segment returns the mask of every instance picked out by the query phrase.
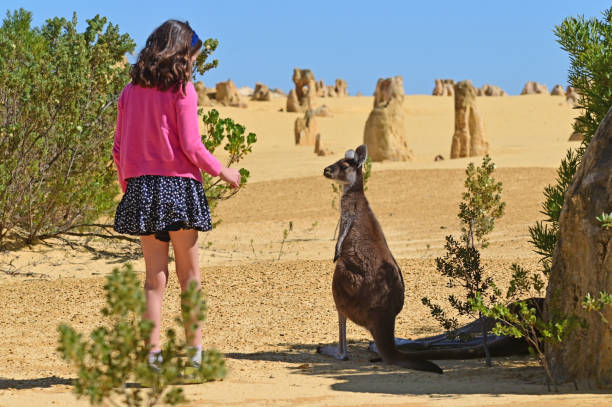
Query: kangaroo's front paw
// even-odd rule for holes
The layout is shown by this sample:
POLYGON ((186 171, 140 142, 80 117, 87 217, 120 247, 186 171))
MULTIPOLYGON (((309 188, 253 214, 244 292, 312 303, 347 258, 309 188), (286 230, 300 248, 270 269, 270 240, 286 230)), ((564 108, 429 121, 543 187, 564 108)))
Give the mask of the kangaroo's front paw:
POLYGON ((320 353, 326 355, 331 356, 339 360, 348 360, 349 358, 348 353, 344 352, 344 353, 339 350, 337 346, 329 345, 327 346, 318 346, 317 349, 317 353, 320 353))

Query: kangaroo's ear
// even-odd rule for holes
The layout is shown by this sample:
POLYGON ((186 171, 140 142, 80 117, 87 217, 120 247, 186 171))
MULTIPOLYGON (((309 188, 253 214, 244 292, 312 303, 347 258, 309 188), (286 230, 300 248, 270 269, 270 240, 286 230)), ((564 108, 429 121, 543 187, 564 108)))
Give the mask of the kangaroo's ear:
POLYGON ((352 150, 347 150, 345 154, 345 159, 350 160, 354 160, 355 158, 355 151, 351 149, 352 150))
POLYGON ((358 146, 355 152, 355 160, 357 163, 357 168, 361 167, 366 160, 367 158, 367 147, 365 144, 358 146))

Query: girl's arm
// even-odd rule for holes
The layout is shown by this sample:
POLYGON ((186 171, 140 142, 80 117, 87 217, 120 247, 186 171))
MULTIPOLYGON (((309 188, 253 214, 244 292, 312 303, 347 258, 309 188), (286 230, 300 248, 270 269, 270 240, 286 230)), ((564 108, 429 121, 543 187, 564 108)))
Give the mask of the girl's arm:
POLYGON ((186 94, 179 96, 176 105, 179 143, 183 152, 192 163, 212 176, 219 176, 223 168, 221 164, 206 148, 202 143, 198 125, 197 104, 197 95, 193 83, 189 82, 186 86, 186 94))
POLYGON ((118 101, 117 112, 117 119, 115 135, 113 148, 112 152, 114 160, 118 173, 118 179, 122 190, 125 194, 127 184, 122 174, 120 162, 120 151, 121 135, 122 113, 121 96, 118 101))

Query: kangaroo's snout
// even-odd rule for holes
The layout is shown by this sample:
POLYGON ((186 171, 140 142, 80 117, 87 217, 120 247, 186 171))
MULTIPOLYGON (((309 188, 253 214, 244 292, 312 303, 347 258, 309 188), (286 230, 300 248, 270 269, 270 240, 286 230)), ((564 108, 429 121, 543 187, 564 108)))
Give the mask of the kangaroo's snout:
POLYGON ((332 166, 329 166, 325 168, 323 172, 323 175, 328 178, 333 178, 333 171, 332 166))

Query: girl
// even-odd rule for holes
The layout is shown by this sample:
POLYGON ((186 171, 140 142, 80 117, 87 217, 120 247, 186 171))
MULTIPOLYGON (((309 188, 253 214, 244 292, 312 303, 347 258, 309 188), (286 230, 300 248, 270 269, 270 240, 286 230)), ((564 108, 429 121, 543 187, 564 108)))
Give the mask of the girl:
MULTIPOLYGON (((154 323, 149 342, 151 349, 148 362, 155 364, 160 355, 160 330, 162 297, 168 280, 168 259, 169 241, 173 245, 176 262, 176 272, 183 292, 192 280, 200 286, 200 271, 198 261, 198 232, 211 230, 210 212, 202 185, 201 169, 213 176, 218 176, 233 187, 239 187, 240 175, 237 170, 224 167, 202 144, 198 126, 197 97, 191 78, 193 64, 201 49, 202 42, 188 23, 172 20, 168 20, 152 32, 131 71, 131 83, 124 88, 118 102, 118 113, 113 155, 117 167, 119 181, 124 195, 116 211, 114 228, 117 232, 140 236, 146 269, 145 289, 146 297, 146 311, 144 317, 154 323)), ((196 348, 193 364, 198 365, 201 361, 201 326, 194 332, 188 332, 192 321, 185 321, 186 337, 191 339, 189 345, 196 348)))

